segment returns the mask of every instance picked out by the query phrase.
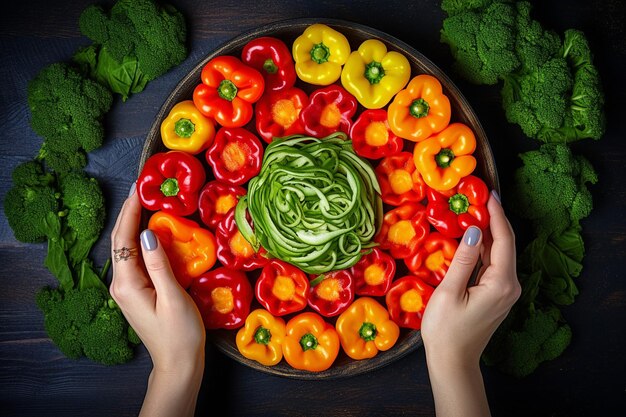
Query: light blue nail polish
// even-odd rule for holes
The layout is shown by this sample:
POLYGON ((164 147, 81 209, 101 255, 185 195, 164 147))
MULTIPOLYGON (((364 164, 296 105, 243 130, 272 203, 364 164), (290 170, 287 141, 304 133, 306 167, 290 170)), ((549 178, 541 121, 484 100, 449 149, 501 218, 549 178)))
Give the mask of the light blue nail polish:
POLYGON ((469 246, 476 246, 476 245, 480 239, 481 235, 481 231, 478 227, 472 226, 470 226, 466 231, 463 239, 465 243, 469 246))
POLYGON ((501 204, 501 200, 500 196, 496 190, 492 190, 491 193, 498 203, 501 204))
POLYGON ((130 188, 129 192, 128 197, 132 196, 135 193, 136 189, 136 182, 133 182, 130 188))
POLYGON ((146 229, 141 233, 140 238, 143 248, 148 251, 152 251, 156 249, 158 245, 158 243, 155 235, 153 231, 146 229))

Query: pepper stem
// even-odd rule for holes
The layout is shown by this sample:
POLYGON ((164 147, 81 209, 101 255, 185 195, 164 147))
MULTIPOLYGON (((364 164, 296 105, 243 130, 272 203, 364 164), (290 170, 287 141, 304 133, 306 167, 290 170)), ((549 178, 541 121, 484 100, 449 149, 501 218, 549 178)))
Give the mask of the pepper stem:
POLYGON ((450 197, 448 201, 450 210, 456 214, 459 215, 467 212, 469 208, 470 204, 468 199, 466 195, 458 193, 450 197))
POLYGON ((367 80, 372 84, 378 84, 382 79, 385 75, 384 68, 380 62, 373 61, 366 65, 364 75, 367 80))
POLYGON ((231 101, 236 97, 238 89, 235 84, 231 81, 226 79, 221 81, 219 85, 217 90, 220 97, 226 100, 231 101))
POLYGON ((422 98, 420 98, 413 101, 409 107, 409 111, 412 116, 416 118, 420 118, 425 117, 428 115, 430 107, 427 101, 422 98))
POLYGON ((254 339, 256 343, 263 345, 268 345, 271 340, 272 335, 269 329, 262 327, 264 326, 259 326, 256 330, 254 335, 254 339))
POLYGON ((306 333, 306 334, 302 336, 300 340, 300 344, 304 352, 305 351, 309 350, 313 349, 313 350, 317 348, 318 344, 318 340, 317 339, 314 335, 310 333, 306 333))
POLYGON ((266 72, 270 74, 274 74, 278 72, 278 68, 276 64, 273 59, 269 58, 263 63, 263 68, 266 72))
POLYGON ((174 131, 176 135, 182 138, 190 138, 195 131, 195 125, 190 119, 182 118, 175 122, 174 131))
POLYGON ((314 45, 310 51, 311 59, 318 64, 324 63, 328 61, 330 56, 330 49, 321 42, 314 45))
POLYGON ((180 190, 179 187, 178 182, 176 178, 167 178, 161 185, 160 189, 164 196, 168 197, 175 196, 177 195, 180 190))
POLYGON ((377 330, 375 324, 367 322, 363 322, 359 330, 359 336, 366 341, 374 341, 377 335, 377 330))
POLYGON ((435 161, 438 166, 442 168, 448 168, 451 164, 455 157, 454 153, 451 149, 447 148, 445 148, 440 150, 438 154, 435 157, 435 161))

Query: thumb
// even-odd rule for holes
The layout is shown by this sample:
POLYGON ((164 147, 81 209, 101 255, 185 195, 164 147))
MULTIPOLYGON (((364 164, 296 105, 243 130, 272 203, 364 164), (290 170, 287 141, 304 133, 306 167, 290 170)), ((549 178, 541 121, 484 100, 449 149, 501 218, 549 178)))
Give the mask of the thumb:
POLYGON ((482 232, 478 227, 470 226, 466 231, 456 251, 446 274, 440 285, 460 294, 465 293, 470 277, 471 277, 480 256, 480 244, 482 240, 482 232))
POLYGON ((173 272, 168 258, 158 239, 157 235, 151 229, 146 229, 141 233, 140 238, 142 249, 142 253, 146 269, 157 293, 170 293, 171 291, 178 290, 180 286, 173 272))

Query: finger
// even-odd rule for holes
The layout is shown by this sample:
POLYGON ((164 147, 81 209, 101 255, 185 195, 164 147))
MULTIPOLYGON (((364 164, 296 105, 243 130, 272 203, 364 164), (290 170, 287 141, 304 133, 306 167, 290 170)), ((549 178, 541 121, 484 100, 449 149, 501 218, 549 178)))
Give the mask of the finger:
POLYGON ((143 250, 143 257, 144 263, 157 294, 167 297, 168 294, 173 294, 174 291, 179 292, 182 288, 175 277, 168 258, 157 236, 152 230, 146 229, 141 234, 140 238, 143 250))
POLYGON ((446 274, 440 285, 451 290, 460 295, 465 293, 469 280, 477 264, 480 254, 480 245, 482 241, 482 232, 478 227, 470 226, 466 231, 457 249, 446 274))
POLYGON ((499 201, 492 195, 488 202, 488 208, 490 216, 490 231, 492 239, 490 258, 490 264, 497 268, 506 271, 510 271, 515 270, 516 251, 515 244, 515 238, 513 230, 509 222, 499 201))

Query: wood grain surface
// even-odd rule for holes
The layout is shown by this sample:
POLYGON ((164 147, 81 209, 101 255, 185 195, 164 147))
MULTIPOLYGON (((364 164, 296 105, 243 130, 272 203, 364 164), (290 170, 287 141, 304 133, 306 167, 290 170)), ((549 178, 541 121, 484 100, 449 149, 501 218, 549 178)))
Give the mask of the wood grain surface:
MULTIPOLYGON (((599 173, 599 183, 591 187, 595 208, 582 225, 586 249, 583 272, 576 282, 580 291, 574 303, 562 310, 574 333, 572 344, 560 358, 543 364, 532 376, 517 380, 488 367, 483 370, 493 416, 626 416, 626 218, 625 165, 626 104, 623 72, 626 65, 624 1, 555 0, 550 2, 533 1, 535 17, 545 26, 561 33, 568 28, 582 29, 589 37, 606 90, 608 129, 601 141, 584 141, 572 145, 574 151, 587 157, 599 173)), ((106 138, 104 146, 90 154, 87 171, 101 182, 108 203, 106 228, 92 255, 98 265, 109 255, 109 236, 117 213, 136 175, 140 155, 147 134, 164 102, 181 79, 215 48, 244 32, 285 19, 312 17, 342 19, 375 28, 407 43, 430 59, 451 78, 474 109, 485 130, 495 156, 505 209, 510 196, 512 175, 519 162, 516 154, 536 146, 515 126, 507 123, 501 108, 498 87, 471 86, 454 73, 449 49, 438 40, 443 16, 438 0, 411 1, 367 1, 241 0, 205 1, 171 0, 184 14, 188 24, 189 56, 181 65, 149 84, 146 90, 124 102, 117 99, 105 120, 106 138)), ((132 416, 138 414, 152 363, 144 348, 138 348, 136 358, 128 364, 111 367, 65 358, 47 337, 33 297, 39 288, 56 282, 43 265, 45 246, 17 243, 2 213, 0 217, 0 416, 132 416)), ((347 379, 323 381, 304 381, 268 375, 237 363, 209 344, 204 378, 196 415, 216 415, 219 407, 229 416, 433 416, 434 410, 423 349, 419 349, 385 367, 347 379)), ((10 172, 19 163, 33 158, 42 141, 30 128, 25 85, 47 64, 68 60, 76 49, 90 43, 78 30, 78 16, 93 0, 56 1, 15 1, 0 12, 0 168, 0 202, 10 187, 10 172)), ((527 237, 528 226, 511 215, 520 246, 527 237)))

